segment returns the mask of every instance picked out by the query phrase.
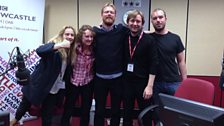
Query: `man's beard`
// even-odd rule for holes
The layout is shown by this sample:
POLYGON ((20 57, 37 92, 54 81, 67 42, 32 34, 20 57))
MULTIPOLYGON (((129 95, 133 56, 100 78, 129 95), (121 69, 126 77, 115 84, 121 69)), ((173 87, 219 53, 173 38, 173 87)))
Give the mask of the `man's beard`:
POLYGON ((113 18, 112 20, 111 18, 110 21, 107 21, 107 19, 105 19, 104 22, 105 25, 108 26, 112 26, 114 22, 113 18))
POLYGON ((164 30, 165 28, 165 26, 164 26, 160 28, 154 27, 154 28, 156 32, 160 32, 164 30))

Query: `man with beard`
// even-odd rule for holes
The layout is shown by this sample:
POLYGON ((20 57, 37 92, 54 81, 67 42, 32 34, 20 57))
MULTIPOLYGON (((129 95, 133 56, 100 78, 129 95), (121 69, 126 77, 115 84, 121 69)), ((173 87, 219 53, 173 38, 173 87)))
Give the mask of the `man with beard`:
POLYGON ((159 8, 156 9, 151 12, 151 22, 155 30, 156 31, 150 34, 154 36, 154 37, 157 43, 159 62, 159 63, 156 76, 155 81, 153 88, 153 97, 155 104, 158 104, 159 99, 158 95, 159 93, 163 93, 173 95, 178 87, 181 81, 187 78, 187 71, 185 61, 184 47, 180 38, 178 35, 173 33, 169 31, 165 28, 167 19, 165 11, 159 8))
POLYGON ((96 75, 95 77, 94 96, 96 103, 96 108, 94 122, 94 126, 104 126, 105 110, 108 93, 110 92, 111 106, 111 117, 110 126, 119 126, 120 122, 120 107, 122 95, 123 88, 122 84, 123 58, 123 38, 126 33, 128 29, 120 24, 116 25, 114 24, 116 13, 116 8, 112 3, 108 3, 103 6, 101 11, 102 23, 99 27, 93 27, 96 34, 95 39, 95 46, 94 50, 95 54, 95 69, 96 75))
MULTIPOLYGON (((123 126, 132 126, 133 122, 133 115, 134 115, 133 111, 134 107, 135 99, 137 99, 138 105, 140 109, 141 110, 142 110, 147 107, 151 104, 151 97, 153 93, 153 85, 156 72, 156 66, 158 62, 157 55, 156 43, 153 37, 150 35, 143 32, 143 27, 145 20, 144 21, 144 16, 141 11, 136 10, 132 10, 128 15, 127 20, 128 28, 130 29, 130 33, 125 37, 125 55, 124 59, 125 63, 124 82, 124 121, 123 126)), ((143 121, 144 126, 151 126, 152 124, 151 118, 150 114, 146 114, 148 115, 144 116, 143 121)))

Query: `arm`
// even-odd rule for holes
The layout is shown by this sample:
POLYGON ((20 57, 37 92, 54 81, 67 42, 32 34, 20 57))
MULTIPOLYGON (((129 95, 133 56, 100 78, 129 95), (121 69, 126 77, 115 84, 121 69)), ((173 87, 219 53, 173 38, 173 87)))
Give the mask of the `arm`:
POLYGON ((70 44, 71 44, 69 41, 65 40, 63 42, 57 43, 55 44, 53 49, 56 50, 62 48, 70 48, 70 44))
POLYGON ((150 54, 148 58, 148 60, 149 58, 151 62, 150 63, 149 72, 149 76, 148 83, 144 90, 143 94, 143 98, 146 99, 148 99, 152 97, 153 91, 153 86, 156 74, 158 61, 158 55, 156 43, 154 39, 154 38, 149 37, 151 38, 149 39, 152 39, 152 44, 148 47, 152 47, 149 50, 149 54, 150 54))
POLYGON ((185 56, 183 51, 177 54, 177 60, 180 72, 182 79, 183 80, 187 78, 187 70, 185 60, 185 56))
POLYGON ((60 49, 61 48, 69 48, 70 46, 70 42, 66 40, 62 41, 64 42, 55 43, 51 42, 40 46, 36 49, 37 54, 41 57, 44 57, 51 53, 52 53, 56 50, 60 49))
POLYGON ((146 99, 152 98, 151 97, 153 93, 153 84, 155 79, 155 75, 149 74, 148 84, 147 85, 144 90, 143 94, 143 98, 146 99))

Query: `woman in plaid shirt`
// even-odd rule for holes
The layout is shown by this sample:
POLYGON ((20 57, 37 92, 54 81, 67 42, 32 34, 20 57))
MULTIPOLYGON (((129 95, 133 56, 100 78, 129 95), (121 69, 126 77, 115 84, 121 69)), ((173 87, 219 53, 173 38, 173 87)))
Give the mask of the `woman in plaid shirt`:
POLYGON ((74 105, 75 107, 75 102, 80 94, 82 99, 81 102, 81 111, 80 122, 80 126, 88 126, 89 124, 89 114, 92 102, 93 90, 93 78, 94 74, 93 69, 93 63, 95 59, 94 57, 93 50, 93 39, 95 35, 91 26, 87 25, 83 25, 79 30, 79 31, 77 35, 77 39, 75 47, 74 47, 71 59, 71 65, 72 69, 70 76, 69 83, 66 84, 66 99, 64 107, 64 111, 61 122, 61 126, 70 126, 70 118, 72 115, 74 105))

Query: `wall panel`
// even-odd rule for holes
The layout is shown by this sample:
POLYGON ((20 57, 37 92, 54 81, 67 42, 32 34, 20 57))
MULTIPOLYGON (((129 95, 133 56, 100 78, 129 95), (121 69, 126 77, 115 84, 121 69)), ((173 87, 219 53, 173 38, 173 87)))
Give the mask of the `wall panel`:
POLYGON ((59 32, 59 30, 61 30, 63 26, 68 25, 70 25, 77 29, 77 0, 45 0, 45 23, 44 27, 45 31, 44 33, 45 38, 44 38, 46 42, 48 40, 59 32))
POLYGON ((189 23, 188 37, 187 60, 187 64, 188 74, 191 75, 216 75, 214 76, 220 75, 221 69, 221 64, 222 54, 224 47, 224 39, 223 35, 224 23, 224 1, 222 0, 190 0, 189 23))
MULTIPOLYGON (((167 15, 167 26, 168 30, 177 34, 181 37, 183 43, 185 46, 186 32, 187 14, 187 1, 189 0, 151 0, 151 5, 152 5, 151 9, 154 10, 156 8, 160 8, 165 10, 167 15)), ((155 31, 151 23, 150 29, 151 27, 151 31, 155 31)))
POLYGON ((92 26, 99 25, 101 22, 101 9, 104 4, 108 2, 112 2, 113 4, 113 0, 79 0, 79 27, 84 24, 88 24, 92 26))

